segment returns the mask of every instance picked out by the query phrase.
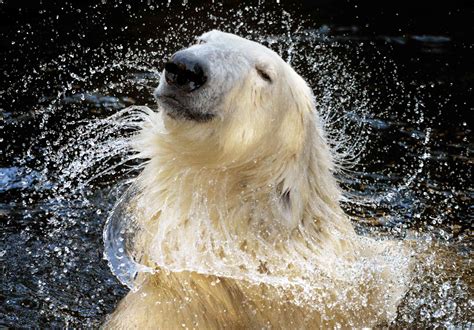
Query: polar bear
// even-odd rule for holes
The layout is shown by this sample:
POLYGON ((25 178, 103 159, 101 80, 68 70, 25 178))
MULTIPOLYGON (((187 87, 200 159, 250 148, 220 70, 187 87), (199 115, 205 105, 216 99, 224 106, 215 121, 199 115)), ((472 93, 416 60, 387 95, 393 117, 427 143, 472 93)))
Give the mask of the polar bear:
POLYGON ((388 324, 396 315, 397 306, 405 293, 410 276, 410 252, 399 243, 358 236, 340 206, 341 191, 333 174, 336 166, 314 103, 312 92, 303 79, 273 51, 255 42, 225 32, 211 31, 200 36, 195 44, 174 54, 166 65, 155 93, 160 111, 146 113, 142 128, 133 141, 139 157, 149 159, 134 185, 136 190, 126 209, 134 214, 136 235, 128 245, 134 259, 150 271, 139 272, 132 289, 106 321, 106 328, 196 328, 209 329, 232 328, 312 328, 342 326, 360 327, 388 324))

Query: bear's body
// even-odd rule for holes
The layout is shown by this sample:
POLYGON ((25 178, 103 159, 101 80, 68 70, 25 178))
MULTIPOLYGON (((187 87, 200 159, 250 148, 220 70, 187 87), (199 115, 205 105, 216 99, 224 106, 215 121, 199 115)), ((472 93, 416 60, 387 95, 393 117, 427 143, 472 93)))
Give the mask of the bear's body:
POLYGON ((372 326, 389 322, 395 316, 397 305, 404 294, 409 276, 409 257, 404 248, 394 242, 378 241, 356 235, 350 221, 339 206, 341 192, 333 175, 333 160, 314 106, 311 92, 304 80, 273 52, 258 44, 226 33, 213 31, 200 37, 204 43, 189 48, 174 57, 204 58, 205 84, 197 90, 183 92, 163 77, 156 92, 162 111, 148 114, 142 130, 134 142, 140 157, 150 159, 135 185, 139 191, 130 204, 136 214, 138 233, 132 247, 134 259, 158 272, 139 274, 134 288, 123 300, 107 322, 108 327, 169 329, 178 327, 197 328, 311 328, 323 326, 372 326))

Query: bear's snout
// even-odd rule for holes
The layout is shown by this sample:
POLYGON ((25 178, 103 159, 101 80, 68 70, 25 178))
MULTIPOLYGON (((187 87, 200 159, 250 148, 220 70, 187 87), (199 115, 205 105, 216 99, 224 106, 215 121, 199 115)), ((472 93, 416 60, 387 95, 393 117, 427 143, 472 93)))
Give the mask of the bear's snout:
POLYGON ((176 53, 171 57, 170 61, 165 64, 165 78, 167 83, 185 92, 191 92, 201 87, 207 80, 207 76, 204 63, 195 55, 185 50, 176 53))

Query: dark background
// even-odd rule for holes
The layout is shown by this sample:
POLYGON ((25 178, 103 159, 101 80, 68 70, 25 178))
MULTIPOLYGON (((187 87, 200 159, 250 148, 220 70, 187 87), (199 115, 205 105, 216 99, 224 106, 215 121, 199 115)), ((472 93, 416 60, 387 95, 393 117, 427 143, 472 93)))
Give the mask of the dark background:
MULTIPOLYGON (((284 1, 279 4, 275 1, 261 1, 262 11, 284 8, 298 19, 298 14, 308 20, 314 20, 318 26, 340 27, 338 35, 377 41, 383 44, 391 43, 391 57, 399 68, 409 79, 414 78, 428 81, 445 80, 457 86, 448 92, 451 97, 449 102, 467 103, 452 116, 472 121, 472 101, 463 99, 472 91, 474 64, 474 6, 472 1, 358 1, 346 0, 284 1), (430 41, 431 36, 441 36, 441 40, 430 41), (430 36, 425 40, 416 39, 424 36, 430 36), (468 111, 461 115, 458 111, 468 111)), ((32 71, 41 63, 49 62, 67 49, 98 49, 103 42, 128 45, 144 43, 147 39, 156 37, 156 30, 165 31, 183 19, 193 20, 199 18, 193 10, 194 6, 208 4, 208 1, 188 1, 188 16, 174 16, 169 14, 184 7, 181 1, 160 2, 146 1, 50 1, 2 0, 0 7, 0 87, 4 90, 21 80, 25 73, 32 71), (150 10, 149 2, 157 4, 154 10, 150 10)), ((0 96, 0 109, 13 112, 26 111, 38 102, 35 94, 14 90, 0 96)), ((223 9, 255 5, 258 1, 221 1, 223 9)), ((196 35, 205 31, 193 31, 196 35)), ((38 86, 39 92, 46 86, 38 86)), ((184 45, 176 45, 177 50, 184 45)))
MULTIPOLYGON (((148 1, 103 1, 95 4, 90 2, 3 0, 0 6, 0 49, 1 67, 4 73, 1 83, 7 85, 9 71, 21 69, 53 57, 66 44, 74 42, 83 47, 97 47, 105 39, 109 40, 126 41, 154 37, 153 29, 165 29, 174 22, 170 20, 163 20, 154 12, 147 11, 148 1), (126 31, 120 28, 125 25, 131 26, 126 31)), ((472 71, 474 61, 463 61, 465 56, 472 55, 472 43, 474 36, 474 7, 472 1, 362 1, 340 0, 298 1, 283 1, 280 6, 292 12, 308 14, 316 18, 319 24, 326 24, 334 26, 357 26, 357 34, 365 36, 376 36, 439 35, 451 38, 449 51, 462 53, 453 54, 453 64, 462 65, 465 71, 472 71)), ((257 1, 223 1, 224 6, 232 7, 246 3, 255 5, 257 1)), ((275 1, 266 1, 260 6, 271 8, 278 6, 275 1)), ((205 1, 189 1, 189 8, 205 3, 205 1)), ((171 1, 170 8, 182 6, 180 1, 171 1)), ((190 20, 194 16, 190 10, 190 20)))

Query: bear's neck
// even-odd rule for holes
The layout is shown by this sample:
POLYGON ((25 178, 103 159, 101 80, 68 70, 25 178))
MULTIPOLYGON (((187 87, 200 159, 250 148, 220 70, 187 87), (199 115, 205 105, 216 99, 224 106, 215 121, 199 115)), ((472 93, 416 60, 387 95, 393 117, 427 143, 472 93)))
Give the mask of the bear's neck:
MULTIPOLYGON (((308 167, 290 178, 277 176, 267 172, 266 160, 262 159, 256 163, 220 169, 181 166, 178 155, 164 153, 149 161, 141 176, 140 181, 142 193, 141 200, 148 209, 144 216, 147 220, 146 231, 149 235, 144 240, 142 249, 155 266, 175 271, 191 270, 201 273, 215 273, 225 276, 240 276, 241 272, 261 276, 292 276, 293 272, 298 275, 308 262, 330 269, 330 263, 340 260, 352 260, 357 252, 358 244, 351 224, 329 192, 316 185, 321 180, 316 176, 323 170, 314 168, 307 163, 308 167), (271 180, 275 178, 291 180, 289 195, 290 201, 287 206, 286 196, 281 194, 281 180, 271 180)), ((281 173, 292 173, 294 164, 281 163, 281 173)))
MULTIPOLYGON (((250 148, 240 148, 240 153, 229 148, 227 154, 222 154, 217 144, 200 142, 174 135, 163 126, 159 114, 151 113, 143 130, 134 141, 140 157, 149 159, 135 184, 141 193, 137 197, 135 205, 140 205, 138 220, 142 235, 135 242, 137 256, 145 256, 155 267, 164 267, 173 271, 192 270, 202 273, 210 272, 231 275, 243 271, 257 276, 263 272, 286 276, 293 271, 299 273, 308 263, 321 265, 321 269, 338 259, 353 259, 359 248, 352 225, 339 206, 340 191, 332 173, 331 155, 318 127, 306 130, 298 138, 305 143, 291 143, 286 146, 256 144, 250 148), (266 269, 265 265, 273 265, 274 269, 266 269), (290 149, 294 144, 300 147, 290 149)), ((267 142, 286 140, 268 137, 267 142)))
MULTIPOLYGON (((154 151, 148 156, 150 159, 138 181, 143 198, 150 209, 145 217, 154 217, 157 213, 162 215, 159 221, 163 231, 173 231, 180 235, 195 235, 186 231, 191 227, 199 231, 199 227, 209 225, 236 236, 243 237, 250 231, 258 230, 267 239, 271 240, 275 237, 291 236, 294 231, 304 232, 306 237, 318 236, 319 241, 327 237, 331 244, 317 244, 322 247, 337 250, 341 240, 351 240, 354 232, 351 224, 339 206, 340 191, 332 173, 331 155, 322 137, 317 135, 306 137, 306 143, 299 152, 289 152, 283 148, 276 149, 272 152, 255 152, 249 158, 241 157, 230 160, 219 155, 217 146, 207 145, 188 147, 193 141, 176 141, 172 135, 146 131, 142 133, 142 150, 154 151)), ((261 148, 268 151, 273 148, 261 148)), ((199 236, 195 240, 203 240, 199 236)))

